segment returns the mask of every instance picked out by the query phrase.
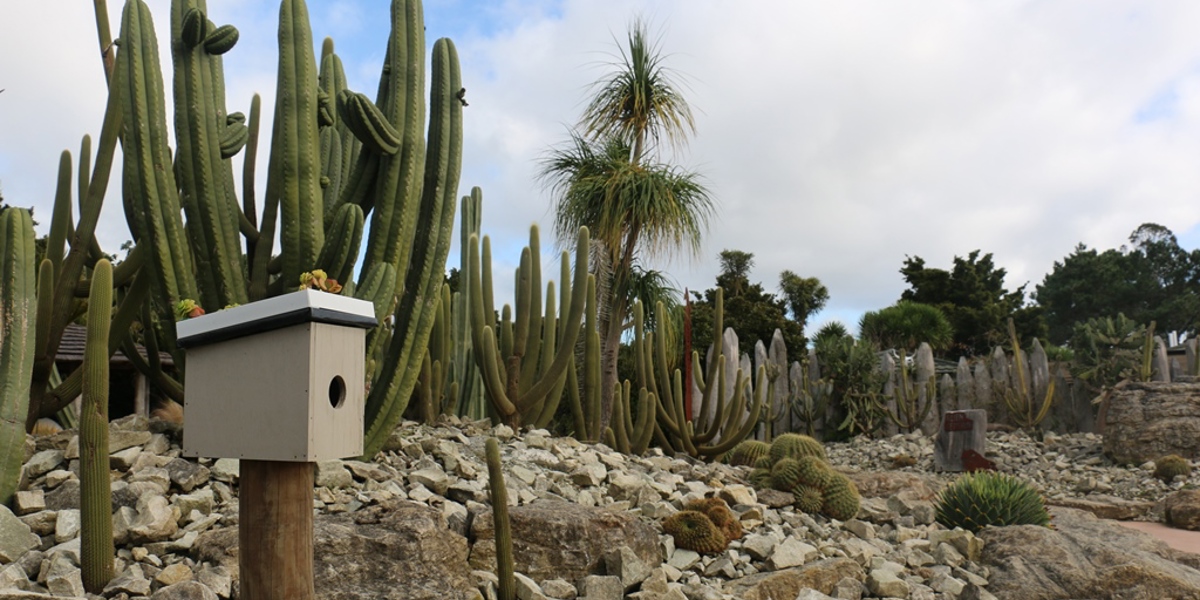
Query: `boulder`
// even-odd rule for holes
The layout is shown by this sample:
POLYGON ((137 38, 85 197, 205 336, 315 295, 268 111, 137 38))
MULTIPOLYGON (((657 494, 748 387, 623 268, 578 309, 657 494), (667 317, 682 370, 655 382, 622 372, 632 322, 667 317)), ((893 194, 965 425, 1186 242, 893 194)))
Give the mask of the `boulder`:
POLYGON ((1165 500, 1165 520, 1168 525, 1178 528, 1192 530, 1200 530, 1200 490, 1180 490, 1168 496, 1165 500))
POLYGON ((902 471, 865 472, 845 473, 854 484, 863 498, 888 497, 904 492, 907 498, 915 500, 933 500, 940 491, 942 485, 936 477, 927 474, 902 471))
MULTIPOLYGON (((464 599, 475 598, 477 594, 467 562, 468 549, 466 539, 450 530, 439 511, 420 504, 404 501, 395 501, 386 504, 376 505, 351 513, 317 514, 314 524, 314 583, 317 597, 329 600, 403 600, 464 599)), ((194 558, 223 567, 232 577, 232 585, 236 590, 238 574, 238 533, 236 527, 207 531, 199 537, 193 547, 194 558)))
POLYGON ((832 594, 839 582, 846 578, 850 578, 862 581, 864 577, 863 570, 855 561, 848 558, 833 558, 816 561, 802 566, 777 571, 759 573, 729 582, 725 587, 724 592, 742 600, 792 599, 797 597, 802 590, 813 589, 825 594, 832 594))
POLYGON ((1141 382, 1131 384, 1113 394, 1109 401, 1103 444, 1104 452, 1117 463, 1136 465, 1155 460, 1165 455, 1176 454, 1191 459, 1200 459, 1200 383, 1180 383, 1141 382))
POLYGON ((1150 513, 1154 507, 1154 503, 1149 501, 1129 500, 1113 496, 1099 495, 1090 495, 1085 498, 1055 498, 1047 500, 1047 504, 1089 511, 1100 519, 1126 520, 1136 520, 1150 513))
MULTIPOLYGON (((616 512, 560 501, 546 500, 509 509, 515 569, 537 581, 559 578, 569 581, 578 581, 589 575, 605 575, 604 556, 611 550, 626 546, 646 565, 657 565, 662 562, 658 534, 653 526, 626 512, 616 512)), ((495 572, 495 548, 493 518, 489 509, 473 517, 471 531, 473 542, 470 555, 470 564, 473 569, 495 572)))
POLYGON ((1063 598, 1120 599, 1125 600, 1172 598, 1181 599, 1200 599, 1200 556, 1175 550, 1147 534, 1100 519, 1085 511, 1052 506, 1051 513, 1055 529, 1031 525, 986 528, 979 534, 984 543, 980 562, 990 569, 988 591, 1001 600, 1047 600, 1063 598))

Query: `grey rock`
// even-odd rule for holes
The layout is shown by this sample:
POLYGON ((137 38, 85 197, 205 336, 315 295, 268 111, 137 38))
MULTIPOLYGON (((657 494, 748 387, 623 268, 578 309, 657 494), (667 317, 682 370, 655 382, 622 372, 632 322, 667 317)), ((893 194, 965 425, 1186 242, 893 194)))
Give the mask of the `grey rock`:
POLYGON ((217 600, 217 595, 207 587, 200 583, 193 581, 187 581, 161 588, 151 596, 151 600, 217 600))
POLYGON ((846 578, 860 579, 864 576, 861 567, 852 560, 845 558, 833 558, 815 561, 800 567, 754 574, 729 582, 724 586, 723 591, 741 600, 763 600, 784 598, 793 599, 804 589, 813 589, 829 595, 840 581, 846 578))
POLYGON ((588 575, 582 579, 578 586, 581 598, 587 600, 622 600, 624 596, 624 586, 618 577, 612 576, 588 575))
POLYGON ((767 561, 769 567, 773 570, 779 570, 799 566, 816 559, 819 555, 817 548, 794 538, 788 538, 776 546, 767 561))
POLYGON ((240 470, 240 464, 237 459, 227 458, 220 458, 214 462, 210 470, 210 476, 214 479, 229 483, 235 482, 238 478, 240 470))
POLYGON ((908 598, 911 590, 908 582, 898 577, 894 570, 883 568, 871 570, 868 575, 866 583, 868 590, 874 595, 879 597, 900 598, 908 598))
POLYGON ((73 508, 79 508, 80 504, 80 484, 78 479, 68 479, 53 490, 45 494, 46 509, 54 511, 73 508))
POLYGON ((514 573, 514 579, 516 595, 519 600, 546 600, 546 596, 540 586, 530 578, 520 573, 514 573))
POLYGON ((132 540, 138 543, 163 541, 170 538, 178 529, 178 508, 171 506, 164 496, 152 494, 145 494, 138 500, 137 517, 129 526, 128 531, 132 540))
POLYGON ((30 527, 13 514, 6 506, 0 505, 0 561, 7 562, 15 561, 24 553, 39 546, 41 540, 31 531, 30 527))
POLYGON ((210 472, 208 468, 191 461, 180 458, 176 458, 167 463, 165 467, 171 483, 186 493, 207 482, 210 476, 210 472))
POLYGON ((27 478, 31 480, 35 479, 49 472, 57 467, 64 461, 64 452, 59 450, 52 449, 42 451, 35 454, 24 464, 24 473, 27 478))
POLYGON ((76 509, 58 510, 55 524, 54 537, 56 543, 62 543, 70 540, 79 535, 81 524, 81 519, 80 510, 76 509))
POLYGON ((645 561, 629 546, 623 545, 617 548, 605 553, 603 558, 606 574, 617 576, 624 585, 626 591, 632 590, 644 581, 650 574, 652 567, 645 561))
POLYGON ((1104 452, 1116 462, 1123 464, 1140 464, 1170 454, 1176 454, 1191 459, 1200 458, 1200 383, 1133 382, 1110 396, 1103 442, 1104 452))
POLYGON ((13 502, 16 515, 26 515, 44 510, 46 506, 44 490, 40 489, 25 491, 17 491, 14 496, 13 502))

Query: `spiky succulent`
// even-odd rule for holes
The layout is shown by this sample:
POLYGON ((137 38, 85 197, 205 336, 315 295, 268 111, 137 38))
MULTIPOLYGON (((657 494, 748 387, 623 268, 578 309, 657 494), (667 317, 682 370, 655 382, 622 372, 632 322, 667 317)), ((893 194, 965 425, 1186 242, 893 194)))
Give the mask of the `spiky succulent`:
POLYGON ((779 436, 772 442, 769 454, 773 463, 785 458, 799 458, 805 456, 815 456, 823 460, 827 459, 826 452, 820 442, 809 436, 795 433, 786 433, 779 436))
POLYGON ((1155 462, 1155 467, 1154 476, 1165 483, 1169 484, 1177 477, 1187 477, 1191 475, 1192 468, 1190 462, 1186 459, 1178 455, 1173 454, 1162 457, 1155 462))
POLYGON ((767 456, 770 450, 770 445, 765 442, 758 440, 744 440, 732 449, 727 457, 727 461, 730 465, 739 466, 754 466, 759 459, 767 456))
POLYGON ((721 531, 728 541, 741 539, 743 532, 740 521, 724 501, 719 498, 706 498, 699 500, 693 501, 684 506, 684 510, 690 510, 704 513, 721 531))
POLYGON ((785 491, 791 491, 800 481, 800 466, 798 460, 791 458, 784 458, 775 462, 771 469, 771 487, 778 490, 785 491))
POLYGON ((1050 519, 1041 494, 1029 484, 1012 476, 988 471, 981 471, 964 475, 944 489, 936 503, 936 521, 951 530, 957 526, 974 533, 987 526, 999 526, 1027 524, 1049 526, 1050 519))
POLYGON ((773 464, 773 462, 769 455, 758 458, 752 465, 755 469, 765 469, 770 470, 773 464))
POLYGON ((768 468, 755 467, 747 477, 748 481, 757 488, 767 488, 771 487, 771 470, 768 468))
POLYGON ((795 500, 794 504, 796 508, 806 513, 813 514, 821 513, 824 503, 824 495, 821 489, 810 485, 800 484, 793 489, 795 500))
POLYGON ((714 554, 722 551, 728 546, 728 541, 723 533, 712 521, 709 517, 702 512, 690 510, 684 510, 667 517, 662 524, 663 530, 674 538, 677 547, 695 551, 701 553, 714 554))
POLYGON ((798 483, 815 487, 819 489, 824 489, 836 474, 828 464, 823 460, 815 456, 803 456, 796 460, 799 476, 798 483))
POLYGON ((829 480, 823 490, 823 504, 820 512, 830 518, 845 521, 855 518, 860 508, 860 496, 855 485, 843 474, 831 471, 829 480))

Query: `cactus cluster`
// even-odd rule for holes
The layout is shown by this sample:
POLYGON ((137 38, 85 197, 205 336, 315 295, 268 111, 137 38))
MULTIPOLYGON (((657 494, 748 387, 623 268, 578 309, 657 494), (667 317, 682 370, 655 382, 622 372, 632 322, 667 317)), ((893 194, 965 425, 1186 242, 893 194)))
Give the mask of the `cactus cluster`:
POLYGON ((1155 467, 1154 476, 1169 485, 1175 478, 1185 478, 1191 475, 1192 467, 1188 460, 1178 455, 1173 454, 1162 457, 1155 461, 1155 467))
POLYGON ((793 433, 787 433, 777 437, 763 456, 756 460, 747 480, 759 488, 771 488, 792 493, 795 498, 794 506, 807 513, 822 514, 832 519, 847 520, 854 518, 859 509, 861 499, 855 485, 843 474, 836 471, 828 464, 824 448, 819 442, 809 436, 793 433))
POLYGON ((743 533, 740 522, 724 501, 718 498, 707 498, 688 503, 682 510, 664 519, 662 523, 663 530, 674 538, 676 546, 701 553, 712 554, 719 553, 728 547, 729 542, 741 538, 743 533))
POLYGON ((960 527, 974 533, 987 526, 1021 525, 1025 524, 1049 526, 1050 518, 1040 493, 1028 483, 1009 475, 988 471, 980 471, 962 476, 943 490, 936 502, 936 521, 949 529, 960 527))
POLYGON ((725 457, 727 463, 734 466, 753 466, 759 459, 769 455, 771 445, 763 441, 757 440, 744 440, 734 447, 725 457))

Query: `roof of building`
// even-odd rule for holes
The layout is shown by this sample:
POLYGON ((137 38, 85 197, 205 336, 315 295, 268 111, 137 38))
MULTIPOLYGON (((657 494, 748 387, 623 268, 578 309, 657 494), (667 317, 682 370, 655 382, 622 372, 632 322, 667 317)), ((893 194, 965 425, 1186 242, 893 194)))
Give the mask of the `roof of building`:
MULTIPOLYGON (((83 325, 69 324, 66 328, 61 339, 55 361, 70 362, 83 362, 87 328, 83 325)), ((132 365, 128 358, 119 349, 111 358, 110 363, 117 365, 132 365)), ((165 366, 174 366, 173 356, 165 352, 159 352, 160 361, 165 366)), ((146 349, 139 343, 136 348, 144 360, 147 356, 146 349)))

